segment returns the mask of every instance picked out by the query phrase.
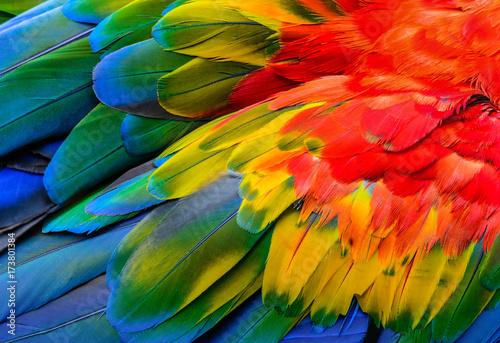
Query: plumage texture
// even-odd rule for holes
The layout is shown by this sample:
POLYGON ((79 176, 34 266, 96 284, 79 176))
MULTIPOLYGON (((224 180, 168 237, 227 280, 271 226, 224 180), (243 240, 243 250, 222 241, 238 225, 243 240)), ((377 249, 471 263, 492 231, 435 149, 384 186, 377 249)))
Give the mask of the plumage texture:
MULTIPOLYGON (((69 340, 73 342, 101 341, 106 342, 121 342, 115 330, 111 327, 103 316, 109 291, 106 287, 104 276, 100 276, 96 278, 38 309, 17 317, 19 328, 15 335, 24 342, 41 342, 55 340, 69 340)), ((0 339, 6 343, 12 336, 3 330, 0 334, 0 339)))
MULTIPOLYGON (((271 0, 69 0, 59 3, 52 0, 0 25, 0 36, 13 40, 0 60, 5 69, 0 81, 0 164, 0 183, 9 187, 5 196, 0 192, 0 224, 19 233, 18 252, 28 254, 18 262, 19 295, 26 299, 21 308, 30 323, 57 303, 63 309, 71 291, 86 294, 83 284, 106 271, 106 284, 110 291, 106 306, 106 333, 125 342, 232 342, 323 341, 438 342, 495 341, 499 338, 500 268, 500 126, 499 45, 500 7, 495 1, 271 0), (24 28, 44 23, 34 35, 36 44, 20 50, 24 28), (90 233, 85 240, 71 233, 90 233), (305 319, 300 329, 291 329, 305 319)), ((36 4, 23 0, 18 10, 0 2, 0 10, 7 19, 36 4)), ((94 329, 103 323, 89 323, 94 329)))

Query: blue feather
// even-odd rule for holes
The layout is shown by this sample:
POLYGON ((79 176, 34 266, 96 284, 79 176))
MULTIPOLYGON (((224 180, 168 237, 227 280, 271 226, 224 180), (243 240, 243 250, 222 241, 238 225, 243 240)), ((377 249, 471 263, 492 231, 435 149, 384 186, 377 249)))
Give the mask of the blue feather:
POLYGON ((87 35, 94 28, 86 24, 77 23, 66 18, 62 13, 62 7, 58 7, 51 10, 20 22, 20 23, 11 27, 0 31, 0 41, 9 43, 3 45, 0 51, 0 68, 1 74, 40 56, 87 35))
POLYGON ((147 189, 148 181, 154 170, 152 170, 123 183, 117 187, 109 191, 98 196, 86 206, 86 212, 96 215, 112 216, 129 214, 136 211, 140 211, 150 207, 154 206, 163 202, 149 193, 147 189))
POLYGON ((50 0, 44 2, 17 16, 0 25, 0 31, 1 31, 14 26, 22 22, 35 17, 39 15, 49 11, 62 5, 66 0, 50 0))
POLYGON ((31 148, 31 151, 36 154, 38 154, 46 158, 51 159, 53 158, 57 151, 64 141, 65 140, 60 140, 58 141, 52 142, 41 145, 31 148))
POLYGON ((22 171, 14 170, 7 168, 2 168, 0 172, 0 227, 6 227, 20 223, 35 217, 47 211, 54 206, 47 195, 43 183, 43 176, 22 171))
POLYGON ((479 316, 465 332, 455 343, 467 343, 471 342, 480 343, 485 343, 491 341, 493 338, 493 342, 497 341, 499 333, 500 327, 500 306, 494 310, 490 311, 486 310, 482 312, 479 316))
POLYGON ((1 323, 0 341, 5 342, 43 342, 101 342, 105 343, 120 342, 118 334, 109 324, 104 314, 106 303, 110 293, 105 284, 105 276, 102 275, 38 309, 19 316, 15 318, 15 336, 9 333, 10 329, 7 322, 1 323))
POLYGON ((126 47, 106 56, 97 66, 94 71, 94 90, 98 98, 109 106, 124 111, 135 114, 166 119, 170 114, 163 109, 158 102, 157 85, 158 79, 193 59, 187 56, 165 51, 152 39, 146 41, 126 47))
MULTIPOLYGON (((16 284, 16 297, 23 300, 16 303, 16 313, 20 314, 37 308, 69 291, 75 287, 92 279, 104 272, 110 257, 115 248, 121 240, 144 216, 139 216, 118 224, 104 231, 100 235, 80 236, 65 233, 43 234, 39 230, 22 240, 16 243, 16 266, 15 279, 20 281, 16 284)), ((7 258, 7 251, 0 256, 0 284, 7 285, 9 277, 6 266, 7 258)), ((9 312, 7 292, 0 292, 0 318, 6 318, 9 312)))
POLYGON ((319 332, 316 331, 309 316, 301 322, 298 326, 294 328, 283 338, 282 342, 291 343, 322 342, 332 342, 355 343, 362 342, 368 329, 369 317, 358 309, 358 304, 352 307, 344 318, 337 321, 333 327, 327 328, 319 332))

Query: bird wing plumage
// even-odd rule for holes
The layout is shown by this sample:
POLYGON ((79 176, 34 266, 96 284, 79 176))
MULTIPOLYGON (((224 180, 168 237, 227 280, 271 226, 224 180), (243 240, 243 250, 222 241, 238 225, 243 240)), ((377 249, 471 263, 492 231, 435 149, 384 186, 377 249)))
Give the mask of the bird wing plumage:
MULTIPOLYGON (((0 1, 0 39, 6 39, 6 50, 0 54, 0 184, 7 190, 0 195, 0 226, 17 250, 17 275, 8 268, 13 245, 4 247, 0 280, 18 279, 15 313, 24 329, 17 332, 23 341, 59 339, 61 326, 87 332, 73 341, 97 341, 100 331, 108 342, 227 342, 328 341, 471 342, 494 342, 500 339, 500 118, 499 101, 500 6, 495 1, 283 0, 79 0, 19 1, 0 1), (67 303, 91 301, 93 294, 100 299, 80 311, 67 303), (49 320, 46 313, 61 311, 49 320)), ((1 304, 8 322, 10 294, 4 295, 1 304)))

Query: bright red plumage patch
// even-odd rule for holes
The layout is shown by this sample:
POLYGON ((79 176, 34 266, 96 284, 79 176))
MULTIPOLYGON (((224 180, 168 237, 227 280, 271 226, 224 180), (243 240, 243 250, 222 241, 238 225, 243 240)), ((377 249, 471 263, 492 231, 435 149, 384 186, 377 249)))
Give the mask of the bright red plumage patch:
POLYGON ((281 39, 283 46, 263 69, 252 74, 239 85, 232 99, 240 105, 270 98, 270 110, 276 110, 303 104, 315 104, 290 117, 283 126, 276 127, 276 143, 281 150, 289 151, 275 161, 264 155, 258 167, 269 171, 282 170, 293 176, 296 195, 303 201, 301 218, 306 218, 313 212, 320 213, 323 224, 337 216, 343 242, 351 246, 355 258, 368 258, 378 247, 379 255, 390 260, 392 251, 398 255, 429 251, 434 244, 441 244, 449 254, 459 254, 472 241, 483 240, 486 247, 490 246, 500 229, 500 173, 500 116, 496 105, 500 95, 500 60, 496 55, 500 48, 496 27, 500 27, 500 16, 487 15, 490 4, 472 6, 466 1, 372 1, 365 3, 354 1, 337 2, 342 16, 323 1, 300 0, 311 9, 321 11, 328 22, 316 25, 283 25, 281 39), (356 194, 365 188, 370 200, 361 206, 356 194), (369 216, 363 225, 353 219, 359 210, 369 216), (257 89, 268 83, 266 92, 257 89))

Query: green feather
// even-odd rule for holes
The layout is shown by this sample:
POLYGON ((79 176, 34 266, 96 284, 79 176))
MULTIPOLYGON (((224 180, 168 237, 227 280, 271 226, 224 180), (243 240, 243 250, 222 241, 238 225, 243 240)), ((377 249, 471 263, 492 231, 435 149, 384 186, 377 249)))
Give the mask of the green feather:
MULTIPOLYGON (((208 318, 214 322, 212 326, 230 311, 259 289, 262 282, 259 276, 265 267, 266 259, 270 244, 271 232, 267 232, 265 236, 261 238, 255 246, 239 263, 217 281, 195 300, 171 318, 154 328, 135 334, 140 336, 141 340, 148 341, 148 338, 159 337, 163 340, 169 342, 184 339, 195 328, 197 323, 203 322, 208 318), (218 317, 216 321, 214 315, 218 317)), ((195 338, 210 328, 206 323, 203 332, 197 332, 195 338)))
POLYGON ((497 309, 500 304, 500 290, 497 290, 485 309, 491 311, 497 309))
POLYGON ((11 19, 14 17, 12 14, 6 12, 0 11, 0 24, 2 24, 11 19))
POLYGON ((104 19, 132 1, 134 0, 68 0, 63 6, 63 13, 70 19, 75 21, 96 24, 100 23, 104 19))
POLYGON ((214 62, 200 58, 195 58, 169 74, 162 77, 158 82, 158 95, 161 106, 171 113, 182 116, 194 117, 205 116, 217 113, 219 115, 227 111, 229 105, 228 98, 232 90, 242 78, 258 68, 247 64, 232 62, 214 62))
POLYGON ((214 59, 247 63, 259 65, 265 65, 265 48, 274 42, 268 39, 275 31, 242 15, 239 11, 223 6, 211 1, 197 1, 175 8, 166 14, 153 29, 153 37, 165 49, 209 59, 214 59))
POLYGON ((480 279, 482 283, 487 289, 492 290, 496 290, 500 288, 500 234, 495 240, 489 251, 488 251, 486 255, 485 262, 482 266, 480 272, 480 279))
POLYGON ((92 33, 89 38, 92 47, 94 51, 98 51, 104 48, 130 34, 140 28, 146 30, 150 36, 144 39, 152 38, 151 33, 153 27, 162 16, 163 10, 174 0, 137 0, 115 12, 101 22, 92 33))
POLYGON ((47 0, 0 0, 0 11, 9 13, 13 15, 18 15, 46 1, 47 0))
POLYGON ((112 289, 127 261, 135 250, 161 221, 163 218, 163 214, 169 212, 174 204, 173 201, 159 206, 156 210, 152 212, 142 221, 137 224, 134 228, 120 243, 113 253, 109 261, 106 272, 106 282, 109 289, 112 289))
POLYGON ((108 318, 113 326, 120 331, 130 332, 144 330, 155 326, 171 317, 195 299, 237 264, 255 244, 261 236, 248 233, 237 226, 235 216, 241 202, 237 190, 241 179, 233 177, 224 177, 179 202, 172 210, 164 213, 161 221, 154 220, 155 227, 130 257, 113 287, 108 308, 108 318))
POLYGON ((432 322, 432 336, 435 341, 452 342, 458 338, 471 324, 489 303, 495 292, 487 290, 481 283, 479 275, 479 270, 484 264, 483 254, 480 243, 475 248, 469 261, 464 277, 456 290, 448 300, 432 322))
POLYGON ((121 125, 126 114, 101 104, 85 117, 71 133, 58 150, 48 167, 44 176, 44 182, 50 197, 57 203, 63 203, 82 192, 119 173, 150 158, 152 156, 132 157, 125 151, 121 137, 121 125))
POLYGON ((75 202, 48 216, 43 225, 43 233, 65 231, 76 233, 91 233, 99 229, 131 217, 137 214, 137 212, 122 216, 96 216, 85 212, 86 205, 92 201, 103 189, 98 189, 75 202))
POLYGON ((66 46, 30 62, 20 67, 1 78, 0 83, 0 134, 3 138, 0 148, 0 156, 23 146, 43 139, 67 134, 98 102, 93 93, 91 73, 93 68, 99 60, 99 55, 94 54, 90 48, 88 40, 84 39, 66 46))
POLYGON ((132 155, 142 155, 157 151, 165 148, 179 139, 186 134, 190 132, 203 124, 202 122, 187 122, 140 117, 135 115, 129 114, 125 118, 122 124, 122 136, 124 141, 124 145, 128 153, 132 155))
POLYGON ((9 43, 4 45, 0 51, 0 71, 7 72, 32 59, 47 53, 78 39, 87 36, 94 26, 75 22, 65 17, 62 13, 62 7, 58 7, 50 11, 41 14, 33 18, 24 21, 10 28, 0 31, 0 41, 4 41, 9 43))

